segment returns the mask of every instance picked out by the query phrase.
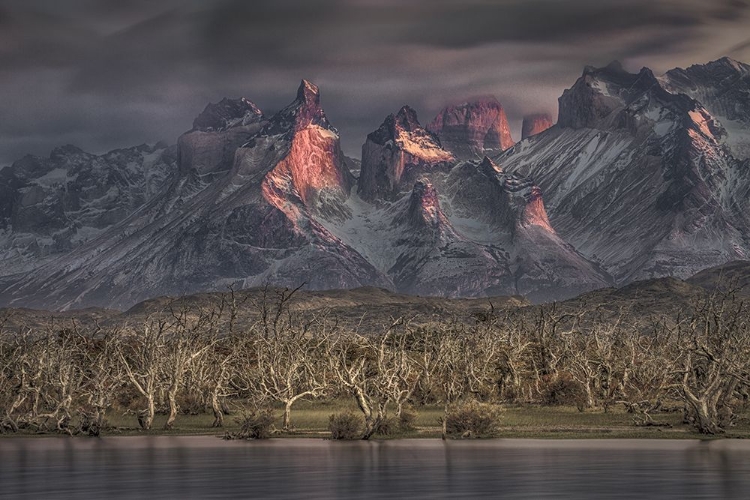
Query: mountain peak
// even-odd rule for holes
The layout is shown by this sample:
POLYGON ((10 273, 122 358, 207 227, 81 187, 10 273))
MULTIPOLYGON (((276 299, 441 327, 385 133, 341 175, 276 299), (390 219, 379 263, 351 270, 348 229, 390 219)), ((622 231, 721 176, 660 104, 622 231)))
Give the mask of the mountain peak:
POLYGON ((388 116, 377 130, 369 134, 362 150, 362 167, 359 182, 359 193, 368 201, 382 196, 389 198, 396 196, 403 188, 415 181, 418 176, 427 171, 448 167, 455 159, 451 153, 443 149, 437 136, 420 125, 415 111, 408 106, 403 106, 397 114, 388 116))
POLYGON ((603 68, 586 67, 582 75, 570 89, 566 89, 559 99, 559 109, 558 124, 562 127, 578 129, 583 128, 597 128, 602 129, 621 128, 627 121, 627 117, 618 113, 646 94, 657 95, 666 98, 668 94, 650 69, 644 67, 637 73, 629 73, 616 61, 603 68))
POLYGON ((320 92, 318 86, 311 82, 305 79, 304 78, 301 82, 297 92, 297 100, 302 103, 319 105, 320 101, 320 92))
POLYGON ((409 132, 422 128, 420 123, 419 123, 416 111, 408 105, 403 105, 394 118, 394 124, 402 130, 409 132))
POLYGON ((84 151, 80 148, 76 146, 71 144, 66 144, 68 145, 59 146, 53 149, 50 154, 51 159, 73 155, 84 154, 84 151))
POLYGON ((454 106, 449 106, 443 109, 428 126, 427 129, 438 135, 444 148, 450 151, 459 158, 466 159, 474 159, 481 158, 486 151, 497 153, 509 148, 514 144, 505 112, 499 101, 493 97, 484 97, 473 101, 454 106))
POLYGON ((441 210, 437 191, 429 180, 422 178, 415 183, 410 196, 407 214, 408 220, 412 226, 417 227, 428 226, 426 227, 437 228, 445 218, 441 210))

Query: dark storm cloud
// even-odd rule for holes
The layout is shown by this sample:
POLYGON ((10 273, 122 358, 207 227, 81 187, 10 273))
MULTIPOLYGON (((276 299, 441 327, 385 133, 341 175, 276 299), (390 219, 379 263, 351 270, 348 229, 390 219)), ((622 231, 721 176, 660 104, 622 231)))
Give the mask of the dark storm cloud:
POLYGON ((747 57, 748 2, 737 0, 450 0, 162 0, 4 0, 0 14, 0 165, 27 152, 44 153, 59 143, 72 142, 95 151, 162 139, 174 141, 207 102, 241 95, 256 101, 266 112, 277 110, 292 99, 300 78, 310 78, 320 85, 327 114, 340 131, 346 152, 357 156, 366 133, 378 126, 385 116, 407 103, 417 108, 424 124, 444 105, 478 95, 494 94, 504 103, 515 126, 524 113, 538 111, 556 112, 556 97, 573 83, 585 64, 601 65, 618 58, 634 69, 646 64, 658 71, 719 57, 733 47, 733 57, 747 57))

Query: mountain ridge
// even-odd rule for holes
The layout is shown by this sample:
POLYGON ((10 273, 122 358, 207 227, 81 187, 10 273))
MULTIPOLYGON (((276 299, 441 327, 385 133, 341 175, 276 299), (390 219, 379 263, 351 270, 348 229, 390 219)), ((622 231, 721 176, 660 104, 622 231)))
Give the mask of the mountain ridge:
POLYGON ((95 156, 71 146, 55 149, 48 159, 27 157, 0 171, 0 247, 0 303, 61 308, 99 306, 124 308, 151 296, 184 294, 230 286, 251 287, 268 283, 317 289, 376 286, 418 295, 471 296, 523 295, 537 302, 567 298, 590 290, 660 276, 688 277, 700 270, 750 255, 750 219, 745 215, 750 191, 750 161, 741 157, 750 119, 743 111, 748 65, 724 59, 657 77, 648 68, 630 74, 617 62, 603 68, 586 67, 577 82, 561 96, 558 123, 540 115, 529 115, 520 143, 513 142, 502 105, 494 98, 446 108, 424 128, 408 105, 391 115, 365 141, 358 178, 341 150, 339 132, 325 116, 318 87, 303 79, 291 104, 269 117, 247 98, 227 99, 206 106, 175 146, 143 146, 95 156), (735 100, 735 115, 726 112, 735 100))

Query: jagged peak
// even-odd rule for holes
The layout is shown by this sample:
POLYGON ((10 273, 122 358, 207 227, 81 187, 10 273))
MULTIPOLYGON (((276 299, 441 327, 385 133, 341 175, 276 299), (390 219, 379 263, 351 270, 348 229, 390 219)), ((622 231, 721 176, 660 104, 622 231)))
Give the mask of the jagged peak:
POLYGON ((597 75, 602 73, 625 74, 632 74, 625 70, 622 64, 619 60, 614 60, 610 62, 610 63, 603 67, 598 67, 591 65, 585 66, 583 72, 583 76, 590 75, 597 75))
POLYGON ((718 67, 730 68, 735 71, 739 73, 747 73, 750 69, 749 65, 728 56, 721 57, 723 58, 708 62, 704 65, 697 64, 690 67, 705 67, 707 68, 718 67))
POLYGON ((319 87, 313 83, 306 79, 302 79, 299 87, 297 93, 297 101, 302 103, 318 105, 320 104, 320 94, 319 87))
MULTIPOLYGON (((417 114, 415 110, 407 105, 405 105, 395 114, 388 115, 378 129, 368 134, 367 139, 377 144, 383 145, 390 141, 400 142, 402 146, 406 143, 411 144, 413 140, 417 140, 424 147, 428 149, 442 149, 439 138, 433 133, 422 127, 418 120, 417 114)), ((447 151, 445 155, 450 155, 447 151)))
POLYGON ((409 132, 417 130, 422 128, 421 124, 419 123, 417 113, 414 109, 407 105, 403 105, 393 119, 395 126, 400 128, 402 130, 409 132))
POLYGON ((414 226, 426 225, 434 228, 439 226, 443 222, 445 217, 442 213, 437 192, 432 183, 427 178, 419 178, 414 185, 409 200, 409 204, 407 212, 408 221, 414 226))
POLYGON ((587 67, 582 75, 570 89, 566 89, 559 99, 559 108, 558 123, 561 127, 580 128, 599 128, 604 129, 628 127, 629 117, 612 113, 621 111, 640 99, 647 93, 663 101, 676 99, 666 91, 650 69, 644 67, 637 73, 630 73, 619 64, 613 63, 604 68, 595 68, 587 67))
POLYGON ((262 131, 260 135, 273 135, 284 134, 301 130, 313 126, 317 126, 329 130, 338 136, 338 132, 328 121, 324 111, 320 104, 320 92, 318 86, 311 82, 303 79, 298 88, 295 100, 272 117, 262 131))

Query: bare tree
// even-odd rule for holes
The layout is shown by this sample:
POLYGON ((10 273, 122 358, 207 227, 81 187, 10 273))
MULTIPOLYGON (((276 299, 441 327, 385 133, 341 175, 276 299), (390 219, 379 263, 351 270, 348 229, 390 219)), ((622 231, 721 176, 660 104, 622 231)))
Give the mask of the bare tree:
POLYGON ((417 366, 406 353, 406 344, 402 338, 396 338, 394 330, 405 323, 401 317, 394 321, 383 335, 368 337, 352 332, 343 334, 329 346, 331 371, 335 374, 341 387, 352 394, 364 417, 365 423, 362 439, 369 439, 387 419, 389 405, 397 401, 413 390, 414 385, 413 376, 418 373, 417 366))
POLYGON ((200 341, 207 338, 216 339, 213 333, 217 328, 223 309, 223 303, 219 308, 199 309, 194 312, 189 307, 182 307, 179 311, 170 306, 170 314, 172 318, 171 329, 164 339, 163 348, 163 356, 161 360, 161 375, 165 385, 169 414, 163 429, 168 430, 172 429, 178 413, 177 395, 181 388, 185 374, 197 358, 211 346, 200 341), (208 335, 203 334, 207 329, 208 335))
POLYGON ((740 385, 750 385, 750 380, 747 376, 750 366, 750 329, 748 307, 734 291, 715 293, 697 307, 691 319, 679 324, 676 355, 679 362, 679 390, 689 410, 689 415, 698 431, 705 434, 724 433, 732 418, 731 398, 740 385))
POLYGON ((159 318, 150 318, 142 325, 142 329, 123 335, 118 347, 118 358, 127 378, 132 386, 146 401, 146 408, 138 413, 138 420, 140 427, 144 430, 150 430, 153 424, 155 413, 156 396, 160 383, 160 373, 163 358, 166 347, 167 323, 165 319, 159 318))

